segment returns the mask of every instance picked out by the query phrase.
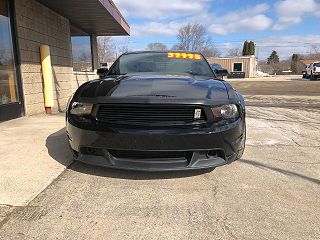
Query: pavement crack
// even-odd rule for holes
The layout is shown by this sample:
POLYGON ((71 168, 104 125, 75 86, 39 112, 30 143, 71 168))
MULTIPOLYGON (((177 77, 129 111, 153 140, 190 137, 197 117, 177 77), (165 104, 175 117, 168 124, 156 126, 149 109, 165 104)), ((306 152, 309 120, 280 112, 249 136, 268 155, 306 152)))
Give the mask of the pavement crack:
POLYGON ((295 164, 310 165, 316 165, 320 164, 320 162, 308 162, 292 161, 281 160, 279 159, 271 158, 272 160, 280 162, 289 163, 295 164))
MULTIPOLYGON (((261 146, 266 147, 292 147, 297 145, 294 144, 280 144, 280 143, 269 145, 259 144, 261 145, 247 143, 246 146, 254 147, 258 147, 260 148, 261 146)), ((307 145, 301 145, 300 143, 299 147, 308 148, 312 148, 319 149, 320 147, 320 145, 311 145, 313 146, 307 145)))
POLYGON ((20 206, 16 206, 8 204, 0 204, 0 207, 6 207, 11 208, 18 207, 20 206))
POLYGON ((290 138, 292 142, 294 142, 297 146, 301 147, 301 143, 300 145, 294 138, 290 138))
POLYGON ((2 221, 0 221, 0 229, 7 223, 13 214, 19 211, 19 210, 24 208, 24 206, 19 206, 21 207, 11 207, 14 209, 6 215, 2 221))
POLYGON ((239 239, 237 237, 232 231, 229 225, 228 224, 227 217, 226 215, 224 216, 223 217, 218 219, 218 223, 221 225, 222 229, 225 233, 229 235, 230 238, 227 239, 237 239, 235 240, 239 239))

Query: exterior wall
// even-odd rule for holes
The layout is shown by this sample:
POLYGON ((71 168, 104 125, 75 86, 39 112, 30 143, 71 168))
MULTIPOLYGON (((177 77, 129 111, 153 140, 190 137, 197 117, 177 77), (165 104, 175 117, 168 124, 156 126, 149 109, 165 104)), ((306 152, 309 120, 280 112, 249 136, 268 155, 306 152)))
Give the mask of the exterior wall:
POLYGON ((247 78, 251 77, 255 77, 256 71, 256 58, 254 57, 240 57, 236 58, 209 58, 208 61, 211 64, 215 63, 220 65, 225 68, 230 72, 233 72, 233 64, 236 63, 242 63, 243 65, 243 72, 245 72, 245 77, 247 78))
MULTIPOLYGON (((17 29, 17 35, 19 48, 23 88, 25 104, 26 115, 30 115, 44 112, 43 82, 42 78, 40 56, 40 45, 46 44, 50 46, 52 64, 53 70, 54 92, 55 104, 54 111, 64 111, 68 100, 70 96, 75 90, 80 85, 89 78, 82 75, 82 77, 76 77, 73 72, 72 59, 72 52, 70 28, 69 20, 63 17, 34 0, 15 0, 16 21, 17 29)), ((91 79, 96 77, 91 76, 91 79)))
POLYGON ((257 64, 258 66, 257 62, 257 59, 255 57, 251 57, 250 60, 250 65, 249 78, 253 78, 256 77, 257 69, 257 64))

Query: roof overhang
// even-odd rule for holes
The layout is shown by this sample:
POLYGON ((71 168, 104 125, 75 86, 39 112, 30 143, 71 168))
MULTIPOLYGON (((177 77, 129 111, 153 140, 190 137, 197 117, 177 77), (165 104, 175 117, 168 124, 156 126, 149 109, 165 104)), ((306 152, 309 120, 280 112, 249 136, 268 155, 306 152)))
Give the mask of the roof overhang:
POLYGON ((71 35, 89 35, 93 34, 99 36, 105 36, 130 35, 130 27, 115 5, 111 0, 36 0, 61 15, 66 18, 69 19, 71 27, 71 35))
POLYGON ((247 59, 256 58, 255 55, 251 55, 247 56, 243 56, 227 57, 210 57, 207 59, 212 59, 212 60, 216 59, 221 60, 226 60, 230 59, 234 60, 239 59, 247 59))
POLYGON ((306 65, 311 64, 315 62, 320 62, 320 60, 313 59, 315 60, 309 59, 305 59, 303 60, 299 60, 302 62, 306 65))

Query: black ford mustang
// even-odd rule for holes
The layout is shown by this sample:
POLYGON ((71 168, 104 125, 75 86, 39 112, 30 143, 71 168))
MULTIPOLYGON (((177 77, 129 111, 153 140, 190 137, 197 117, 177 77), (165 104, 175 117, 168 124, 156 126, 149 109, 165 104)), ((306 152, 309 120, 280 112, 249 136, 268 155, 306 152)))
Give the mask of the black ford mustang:
POLYGON ((70 100, 67 110, 67 131, 70 145, 76 160, 95 165, 117 168, 150 171, 183 170, 191 169, 210 168, 230 163, 240 158, 244 152, 246 134, 244 98, 228 83, 218 79, 208 63, 202 55, 197 53, 175 52, 134 52, 121 55, 103 78, 87 82, 78 89, 70 100))

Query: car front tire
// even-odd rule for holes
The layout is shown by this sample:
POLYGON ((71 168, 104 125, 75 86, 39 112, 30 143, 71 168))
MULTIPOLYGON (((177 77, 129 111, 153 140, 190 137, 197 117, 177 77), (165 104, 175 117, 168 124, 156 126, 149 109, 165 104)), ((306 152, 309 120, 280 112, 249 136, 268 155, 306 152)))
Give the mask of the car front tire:
POLYGON ((317 78, 312 74, 311 73, 310 80, 316 80, 317 78))
POLYGON ((236 160, 242 159, 241 158, 243 155, 245 150, 246 136, 246 123, 244 126, 244 130, 243 137, 241 141, 239 149, 237 155, 236 160))

